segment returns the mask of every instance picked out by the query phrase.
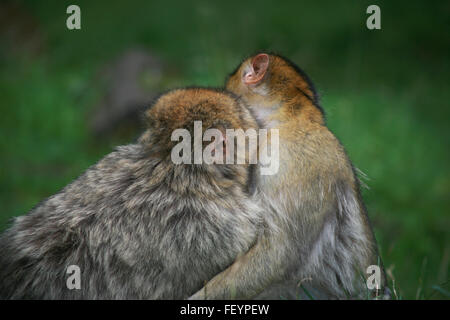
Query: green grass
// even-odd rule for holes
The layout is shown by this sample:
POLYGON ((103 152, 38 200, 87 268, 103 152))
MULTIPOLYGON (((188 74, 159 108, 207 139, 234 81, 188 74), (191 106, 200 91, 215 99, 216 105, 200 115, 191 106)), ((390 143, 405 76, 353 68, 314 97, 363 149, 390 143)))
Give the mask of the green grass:
POLYGON ((129 1, 118 4, 111 2, 78 1, 82 12, 82 31, 68 31, 65 26, 67 1, 51 1, 47 3, 23 2, 38 22, 39 30, 45 37, 45 48, 39 56, 11 52, 7 40, 0 41, 0 90, 1 94, 0 115, 0 225, 3 229, 11 217, 24 214, 40 201, 55 193, 110 151, 114 145, 127 142, 125 137, 99 142, 88 133, 86 122, 89 112, 102 96, 102 87, 95 81, 98 70, 123 50, 137 45, 151 49, 165 59, 178 76, 173 86, 192 85, 221 86, 226 75, 239 63, 241 58, 259 49, 279 52, 289 57, 306 70, 318 87, 329 126, 345 146, 355 165, 369 176, 369 189, 363 192, 380 246, 385 266, 395 278, 397 297, 410 299, 449 298, 450 217, 449 86, 450 63, 448 33, 449 19, 445 14, 450 8, 448 2, 399 2, 377 1, 382 11, 382 30, 370 31, 365 28, 367 1, 349 1, 338 4, 334 1, 281 3, 268 1, 245 3, 238 1, 214 4, 209 1, 201 1, 194 5, 187 1, 129 1))

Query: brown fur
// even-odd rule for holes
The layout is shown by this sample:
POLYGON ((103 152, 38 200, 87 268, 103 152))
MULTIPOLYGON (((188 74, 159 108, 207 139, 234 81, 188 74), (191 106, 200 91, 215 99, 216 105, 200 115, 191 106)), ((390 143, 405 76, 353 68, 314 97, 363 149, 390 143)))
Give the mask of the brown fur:
MULTIPOLYGON (((260 176, 258 183, 259 194, 270 214, 266 228, 254 247, 241 257, 229 268, 214 278, 201 290, 190 298, 195 299, 244 298, 292 298, 305 297, 306 288, 318 298, 357 298, 365 295, 365 280, 361 280, 361 276, 366 277, 366 267, 379 262, 376 244, 360 193, 359 184, 352 165, 343 147, 326 126, 314 87, 306 75, 289 61, 276 55, 270 55, 267 69, 261 80, 254 84, 243 83, 247 74, 260 72, 261 65, 254 65, 254 57, 247 59, 228 79, 226 87, 248 105, 264 127, 278 129, 280 140, 280 168, 277 174, 270 176, 260 176)), ((382 286, 386 285, 382 270, 382 286)))

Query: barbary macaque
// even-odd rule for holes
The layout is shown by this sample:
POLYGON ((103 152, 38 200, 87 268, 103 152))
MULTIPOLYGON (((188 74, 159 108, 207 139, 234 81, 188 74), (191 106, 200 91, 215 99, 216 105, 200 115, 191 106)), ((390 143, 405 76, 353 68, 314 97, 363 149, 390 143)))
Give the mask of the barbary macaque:
MULTIPOLYGON (((246 60, 227 78, 226 88, 246 104, 265 129, 279 129, 279 171, 273 175, 259 175, 257 181, 258 196, 262 200, 266 215, 271 221, 259 235, 255 245, 237 259, 232 265, 212 279, 190 299, 268 298, 276 299, 285 298, 342 299, 367 297, 366 270, 371 265, 380 266, 379 289, 371 291, 371 296, 389 295, 384 272, 373 233, 360 192, 360 185, 354 169, 342 145, 326 126, 323 111, 313 84, 305 73, 288 60, 279 56, 261 53, 246 60)), ((269 138, 266 148, 273 148, 269 138)))
MULTIPOLYGON (((160 97, 146 113, 148 128, 136 143, 118 147, 58 193, 40 203, 26 215, 17 217, 12 225, 0 236, 0 299, 184 299, 195 293, 209 280, 232 264, 241 253, 248 252, 256 240, 263 221, 263 211, 251 194, 254 164, 210 164, 203 162, 196 164, 177 164, 172 159, 174 147, 179 143, 171 137, 177 128, 193 132, 194 122, 201 121, 202 129, 215 129, 222 133, 229 129, 258 129, 257 123, 245 106, 228 93, 212 89, 192 88, 175 90, 160 97), (68 280, 78 282, 70 278, 74 265, 79 271, 79 284, 68 286, 68 280)), ((225 152, 219 146, 226 146, 225 137, 212 142, 214 152, 225 152)))

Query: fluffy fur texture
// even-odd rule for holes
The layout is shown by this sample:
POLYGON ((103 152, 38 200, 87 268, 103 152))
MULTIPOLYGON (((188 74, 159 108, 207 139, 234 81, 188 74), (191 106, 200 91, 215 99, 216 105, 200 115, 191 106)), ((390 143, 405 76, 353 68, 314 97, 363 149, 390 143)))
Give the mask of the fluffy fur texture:
MULTIPOLYGON (((340 299, 365 297, 367 290, 365 286, 366 267, 379 264, 377 247, 360 193, 359 183, 346 152, 337 139, 326 127, 323 112, 319 105, 318 97, 310 80, 304 73, 289 61, 279 56, 260 54, 245 60, 227 80, 226 88, 235 94, 248 105, 264 127, 279 129, 280 168, 277 174, 260 176, 257 185, 265 208, 269 208, 271 219, 279 232, 264 232, 247 254, 238 258, 234 264, 211 280, 204 288, 191 297, 191 299, 246 298, 297 298, 309 297, 307 292, 319 299, 340 299)), ((385 284, 385 277, 381 266, 383 287, 385 284)))
POLYGON ((171 135, 174 128, 185 128, 191 131, 195 120, 202 120, 205 128, 256 128, 256 122, 247 110, 228 94, 210 89, 182 89, 164 94, 146 114, 150 127, 135 144, 118 147, 57 194, 44 201, 24 216, 16 218, 14 224, 0 237, 0 299, 180 299, 188 297, 201 288, 203 284, 232 263, 240 253, 248 251, 256 239, 262 222, 261 211, 256 201, 250 199, 248 190, 251 172, 248 165, 175 165, 170 159, 171 135), (67 275, 66 270, 69 265, 78 265, 81 270, 81 290, 66 288, 67 275))

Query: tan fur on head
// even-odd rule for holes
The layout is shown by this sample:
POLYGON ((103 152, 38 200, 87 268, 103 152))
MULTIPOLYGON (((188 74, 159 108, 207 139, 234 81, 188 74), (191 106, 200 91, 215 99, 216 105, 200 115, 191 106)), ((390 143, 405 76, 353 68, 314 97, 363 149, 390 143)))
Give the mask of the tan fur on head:
POLYGON ((186 129, 193 135, 194 121, 202 121, 202 132, 208 129, 214 128, 223 131, 226 129, 243 129, 244 131, 250 128, 257 129, 257 124, 246 108, 229 93, 212 89, 200 88, 188 88, 175 90, 161 96, 151 108, 145 113, 151 135, 165 151, 170 153, 170 151, 176 142, 171 141, 172 132, 177 129, 186 129))
POLYGON ((258 54, 245 60, 242 64, 228 79, 226 85, 227 89, 240 97, 250 106, 257 106, 257 110, 253 110, 258 116, 258 113, 268 114, 278 118, 278 120, 285 121, 298 117, 301 115, 315 122, 322 124, 324 123, 323 111, 320 108, 316 92, 309 78, 298 68, 287 60, 277 55, 258 54), (247 79, 253 74, 256 81, 247 82, 247 79))

